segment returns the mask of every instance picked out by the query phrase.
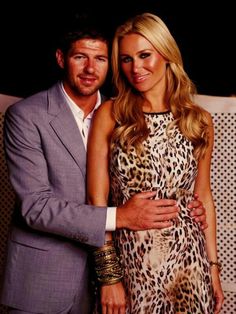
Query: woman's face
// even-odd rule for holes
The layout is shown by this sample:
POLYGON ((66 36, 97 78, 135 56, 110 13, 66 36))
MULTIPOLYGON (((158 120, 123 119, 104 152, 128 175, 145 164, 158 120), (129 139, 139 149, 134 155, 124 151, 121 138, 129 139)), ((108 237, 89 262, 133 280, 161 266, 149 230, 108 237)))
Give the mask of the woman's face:
POLYGON ((144 37, 138 34, 133 33, 124 36, 120 41, 119 46, 119 52, 121 68, 124 74, 127 78, 131 85, 137 90, 141 92, 147 92, 156 88, 160 89, 161 87, 165 88, 165 79, 166 65, 167 61, 163 58, 161 54, 157 52, 150 42, 144 37))

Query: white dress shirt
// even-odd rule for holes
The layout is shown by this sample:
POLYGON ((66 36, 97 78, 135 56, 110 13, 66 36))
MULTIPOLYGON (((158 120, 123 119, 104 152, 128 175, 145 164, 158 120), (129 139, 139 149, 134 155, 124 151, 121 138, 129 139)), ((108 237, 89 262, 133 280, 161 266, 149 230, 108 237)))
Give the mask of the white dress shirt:
MULTIPOLYGON (((60 84, 61 88, 66 99, 66 101, 70 108, 77 124, 81 134, 85 148, 86 151, 87 149, 87 145, 88 135, 92 117, 94 112, 101 104, 101 95, 99 91, 97 93, 97 101, 95 105, 93 110, 84 118, 84 113, 82 109, 72 100, 66 92, 62 83, 60 84)), ((114 231, 116 227, 116 207, 108 207, 107 209, 106 226, 106 231, 114 231)))

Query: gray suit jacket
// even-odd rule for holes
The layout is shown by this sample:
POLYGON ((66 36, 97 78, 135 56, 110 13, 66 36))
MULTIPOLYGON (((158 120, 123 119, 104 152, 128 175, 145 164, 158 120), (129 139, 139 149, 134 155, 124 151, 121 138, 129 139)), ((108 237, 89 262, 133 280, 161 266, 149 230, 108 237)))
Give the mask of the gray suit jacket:
MULTIPOLYGON (((14 214, 12 228, 9 239, 7 262, 3 280, 3 286, 1 296, 1 303, 29 311, 40 313, 59 313, 71 304, 76 295, 86 301, 87 265, 88 246, 101 246, 104 242, 106 214, 106 208, 84 205, 86 201, 86 153, 80 133, 70 109, 66 103, 58 83, 51 88, 25 99, 9 107, 5 117, 5 146, 11 182, 17 194, 17 204, 14 214)), ((86 314, 85 310, 81 309, 81 313, 86 314)))

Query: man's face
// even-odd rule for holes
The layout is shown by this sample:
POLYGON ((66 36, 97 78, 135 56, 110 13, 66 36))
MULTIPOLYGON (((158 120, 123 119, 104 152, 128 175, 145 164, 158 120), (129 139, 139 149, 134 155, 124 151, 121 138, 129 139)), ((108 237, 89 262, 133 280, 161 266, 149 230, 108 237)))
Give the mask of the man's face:
POLYGON ((60 67, 65 70, 65 83, 72 91, 78 95, 87 96, 93 95, 101 87, 105 80, 108 70, 108 46, 106 42, 98 39, 81 39, 75 42, 74 42, 67 55, 64 55, 61 50, 57 50, 57 61, 60 67))

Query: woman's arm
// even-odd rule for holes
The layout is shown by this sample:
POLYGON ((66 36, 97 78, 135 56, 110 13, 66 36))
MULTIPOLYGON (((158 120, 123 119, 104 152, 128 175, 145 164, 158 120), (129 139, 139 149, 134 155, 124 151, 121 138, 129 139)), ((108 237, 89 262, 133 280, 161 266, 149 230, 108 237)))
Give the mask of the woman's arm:
MULTIPOLYGON (((94 115, 89 135, 88 144, 87 171, 87 196, 89 204, 100 206, 107 206, 108 202, 109 190, 110 183, 109 180, 109 151, 111 135, 115 125, 115 123, 112 117, 112 101, 108 101, 101 105, 94 115)), ((102 313, 107 313, 113 309, 120 311, 119 313, 125 313, 125 294, 123 286, 121 282, 118 282, 110 285, 103 284, 101 287, 101 301, 102 313)), ((106 232, 106 241, 112 240, 112 232, 106 232)))
MULTIPOLYGON (((214 137, 214 133, 212 120, 210 114, 208 114, 209 130, 209 144, 205 156, 199 160, 198 167, 198 173, 195 184, 195 192, 198 194, 206 209, 206 215, 208 227, 204 231, 206 239, 207 253, 209 261, 214 263, 218 263, 217 249, 216 230, 216 215, 212 193, 211 194, 210 176, 211 158, 213 149, 214 137)), ((219 267, 217 267, 217 264, 212 264, 211 270, 215 300, 216 304, 214 313, 219 313, 222 306, 224 297, 220 282, 219 271, 219 267)))
POLYGON ((112 101, 107 101, 98 108, 93 117, 92 123, 89 134, 87 152, 87 198, 89 203, 94 205, 101 206, 106 206, 108 201, 109 189, 109 169, 108 162, 109 154, 110 138, 115 124, 111 114, 112 106, 112 101))

